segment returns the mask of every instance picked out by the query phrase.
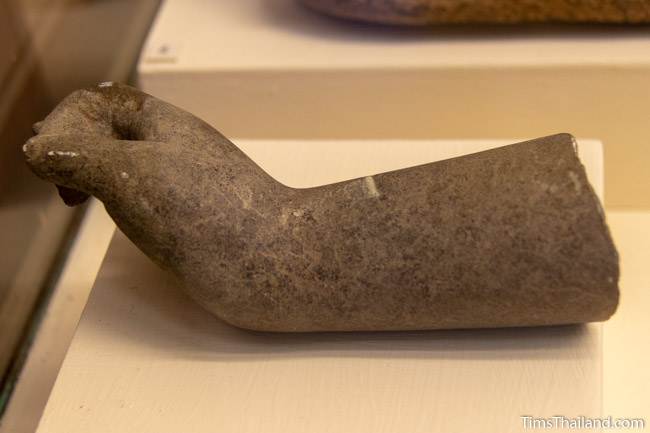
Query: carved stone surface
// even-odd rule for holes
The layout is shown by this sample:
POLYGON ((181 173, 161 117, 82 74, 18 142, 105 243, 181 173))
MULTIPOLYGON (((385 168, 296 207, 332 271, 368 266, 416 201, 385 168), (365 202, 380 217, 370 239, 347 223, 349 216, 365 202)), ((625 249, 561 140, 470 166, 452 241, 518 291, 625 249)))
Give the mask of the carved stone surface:
POLYGON ((295 189, 279 184, 212 127, 185 111, 126 86, 109 83, 70 94, 37 128, 38 134, 24 145, 27 162, 35 173, 50 182, 100 198, 121 230, 155 262, 174 273, 195 300, 219 317, 239 327, 271 331, 399 330, 550 325, 606 320, 615 311, 618 300, 618 258, 597 199, 576 154, 572 137, 565 133, 452 159, 315 188, 295 189))
POLYGON ((650 0, 302 0, 303 3, 316 10, 330 15, 357 20, 388 24, 409 25, 479 23, 501 23, 505 24, 543 22, 610 23, 641 23, 650 22, 650 0))

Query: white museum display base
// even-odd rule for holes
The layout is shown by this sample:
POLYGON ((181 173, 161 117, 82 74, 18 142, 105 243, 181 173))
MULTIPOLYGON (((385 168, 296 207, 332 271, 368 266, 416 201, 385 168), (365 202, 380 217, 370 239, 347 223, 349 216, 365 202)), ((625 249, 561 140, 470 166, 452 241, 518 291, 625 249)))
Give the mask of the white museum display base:
MULTIPOLYGON (((118 232, 114 237, 40 423, 38 433, 122 433, 131 431, 140 433, 361 432, 522 432, 522 415, 600 416, 602 408, 602 324, 539 328, 373 333, 263 334, 236 329, 211 316, 187 298, 171 280, 118 232)), ((516 141, 320 141, 240 140, 235 142, 271 175, 292 186, 311 186, 452 157, 516 141)), ((579 153, 597 193, 602 193, 602 145, 596 140, 579 140, 579 153)))

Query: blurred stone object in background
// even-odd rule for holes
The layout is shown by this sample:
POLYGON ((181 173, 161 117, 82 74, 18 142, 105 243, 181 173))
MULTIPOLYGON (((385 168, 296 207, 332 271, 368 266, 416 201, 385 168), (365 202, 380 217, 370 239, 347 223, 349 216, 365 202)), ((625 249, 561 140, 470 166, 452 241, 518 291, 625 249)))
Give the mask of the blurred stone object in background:
POLYGON ((505 24, 553 22, 578 23, 650 23, 650 0, 644 0, 302 0, 302 2, 315 10, 337 17, 362 21, 399 25, 421 25, 479 23, 505 24))

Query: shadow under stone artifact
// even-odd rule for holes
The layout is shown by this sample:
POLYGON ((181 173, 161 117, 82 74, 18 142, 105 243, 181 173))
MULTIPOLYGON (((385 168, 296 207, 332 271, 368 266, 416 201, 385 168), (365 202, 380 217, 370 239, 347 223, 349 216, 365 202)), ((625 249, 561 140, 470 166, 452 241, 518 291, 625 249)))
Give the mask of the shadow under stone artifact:
POLYGON ((38 176, 61 186, 61 194, 70 205, 84 200, 89 193, 100 199, 121 230, 149 257, 178 277, 192 298, 215 315, 238 327, 266 331, 413 330, 428 329, 554 325, 607 320, 615 311, 618 300, 618 258, 599 203, 587 179, 570 134, 560 134, 443 161, 314 188, 294 189, 275 181, 227 139, 203 121, 182 110, 128 86, 108 83, 71 94, 42 122, 34 126, 38 134, 23 146, 27 162, 38 176))
POLYGON ((481 23, 504 24, 552 22, 579 23, 650 23, 650 0, 363 0, 300 0, 314 10, 338 17, 387 24, 410 25, 481 23))

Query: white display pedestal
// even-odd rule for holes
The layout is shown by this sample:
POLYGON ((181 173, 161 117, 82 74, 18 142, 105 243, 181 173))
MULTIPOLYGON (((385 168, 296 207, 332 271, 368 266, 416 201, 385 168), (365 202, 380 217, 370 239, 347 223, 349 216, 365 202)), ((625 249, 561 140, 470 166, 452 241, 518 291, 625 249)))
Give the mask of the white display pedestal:
MULTIPOLYGON (((539 328, 379 333, 264 334, 238 330, 214 318, 188 299, 170 279, 141 253, 119 232, 112 242, 38 429, 38 433, 176 433, 180 432, 205 433, 297 433, 466 432, 499 433, 523 431, 521 416, 599 416, 601 412, 601 324, 539 328)), ((488 141, 318 141, 306 142, 241 140, 236 143, 260 165, 279 180, 292 186, 310 186, 451 157, 504 144, 488 141)), ((597 193, 602 193, 602 149, 599 141, 579 141, 579 153, 597 193)))
POLYGON ((533 138, 561 132, 601 139, 606 146, 608 206, 650 207, 650 169, 648 102, 650 98, 650 32, 643 26, 482 27, 472 26, 415 30, 364 25, 324 17, 303 8, 294 0, 165 0, 139 62, 137 78, 142 89, 183 108, 204 119, 229 137, 264 139, 447 139, 454 138, 471 139, 512 137, 533 138))

